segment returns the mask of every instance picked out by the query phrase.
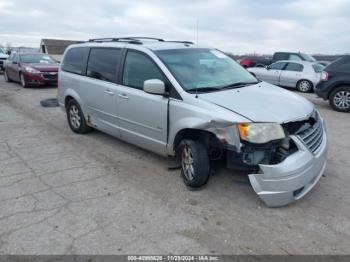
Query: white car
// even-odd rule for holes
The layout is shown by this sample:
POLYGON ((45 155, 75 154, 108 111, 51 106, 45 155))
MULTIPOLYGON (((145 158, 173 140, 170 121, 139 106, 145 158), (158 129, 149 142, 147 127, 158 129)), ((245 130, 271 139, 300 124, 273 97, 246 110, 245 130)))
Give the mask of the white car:
POLYGON ((289 61, 285 60, 276 62, 266 67, 258 67, 248 68, 247 70, 256 77, 261 80, 272 84, 282 86, 296 88, 302 92, 311 92, 321 79, 321 73, 324 67, 324 66, 316 62, 300 61, 289 61))
POLYGON ((5 52, 5 50, 0 47, 0 71, 3 71, 4 67, 4 62, 8 57, 8 56, 5 52))

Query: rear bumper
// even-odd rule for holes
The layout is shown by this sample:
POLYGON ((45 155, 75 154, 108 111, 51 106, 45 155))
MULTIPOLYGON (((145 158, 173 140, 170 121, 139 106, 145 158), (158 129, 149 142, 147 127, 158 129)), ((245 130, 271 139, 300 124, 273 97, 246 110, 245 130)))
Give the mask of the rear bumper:
POLYGON ((295 136, 291 136, 299 150, 290 156, 281 163, 276 165, 260 165, 260 173, 249 175, 250 182, 254 190, 265 203, 268 207, 278 207, 286 205, 305 196, 317 183, 324 172, 326 166, 327 148, 327 140, 326 133, 323 126, 323 141, 317 152, 313 153, 295 136))
POLYGON ((318 97, 323 98, 325 100, 327 100, 329 95, 329 92, 330 88, 328 82, 321 81, 319 84, 318 82, 318 84, 314 90, 314 91, 318 97))

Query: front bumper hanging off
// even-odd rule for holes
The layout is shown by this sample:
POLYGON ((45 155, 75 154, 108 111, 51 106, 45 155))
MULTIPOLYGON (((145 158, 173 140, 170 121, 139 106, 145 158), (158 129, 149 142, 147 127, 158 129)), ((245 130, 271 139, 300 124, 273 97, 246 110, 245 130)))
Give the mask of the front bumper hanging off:
POLYGON ((268 207, 278 207, 286 205, 305 196, 317 183, 324 172, 326 166, 327 146, 327 139, 325 131, 323 127, 323 142, 315 153, 310 152, 310 151, 299 138, 295 136, 290 136, 293 140, 298 148, 298 151, 289 156, 281 163, 274 165, 259 165, 261 173, 249 175, 250 182, 254 190, 265 203, 268 207))

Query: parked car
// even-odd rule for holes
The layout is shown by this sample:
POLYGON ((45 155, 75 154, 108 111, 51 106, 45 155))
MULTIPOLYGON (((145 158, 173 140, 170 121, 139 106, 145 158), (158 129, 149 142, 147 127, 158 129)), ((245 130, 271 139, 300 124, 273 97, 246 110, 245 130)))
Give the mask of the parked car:
POLYGON ((316 59, 310 55, 304 53, 298 52, 275 52, 273 56, 271 62, 272 63, 283 60, 298 61, 316 62, 316 59))
POLYGON ((270 64, 271 63, 271 59, 267 57, 261 56, 247 56, 239 60, 240 65, 244 67, 244 68, 255 67, 265 67, 265 66, 270 64))
POLYGON ((58 101, 67 116, 68 123, 72 131, 79 134, 87 133, 93 128, 100 130, 140 147, 167 157, 178 157, 183 180, 188 187, 200 187, 208 181, 212 161, 225 158, 228 167, 247 171, 253 189, 268 206, 282 206, 301 198, 309 192, 321 178, 326 166, 327 138, 323 120, 310 101, 298 95, 270 84, 259 81, 227 55, 213 48, 198 47, 188 42, 169 42, 162 39, 157 39, 144 41, 143 38, 111 38, 90 40, 86 43, 71 45, 65 52, 59 73, 58 101))
POLYGON ((39 53, 24 53, 12 52, 5 64, 4 73, 4 77, 7 82, 13 81, 18 82, 25 88, 30 86, 51 85, 57 85, 57 78, 59 63, 51 57, 45 54, 39 53))
POLYGON ((350 54, 337 60, 325 68, 322 73, 321 82, 316 86, 315 91, 317 95, 325 100, 329 100, 331 107, 335 110, 341 112, 350 112, 350 54))
POLYGON ((317 63, 323 65, 325 67, 329 65, 330 64, 332 63, 328 61, 317 61, 317 63))
POLYGON ((4 69, 4 62, 8 57, 8 56, 3 48, 0 47, 0 71, 3 71, 4 69))
POLYGON ((290 61, 299 61, 316 62, 315 58, 309 55, 304 53, 288 52, 277 52, 273 54, 272 58, 271 58, 264 56, 247 56, 240 60, 240 64, 244 67, 246 68, 255 67, 264 67, 276 62, 289 60, 290 61))
POLYGON ((250 72, 259 79, 272 84, 287 87, 297 88, 300 92, 311 92, 320 80, 321 78, 321 73, 324 67, 318 63, 302 61, 280 61, 270 65, 266 67, 248 68, 249 73, 250 72))

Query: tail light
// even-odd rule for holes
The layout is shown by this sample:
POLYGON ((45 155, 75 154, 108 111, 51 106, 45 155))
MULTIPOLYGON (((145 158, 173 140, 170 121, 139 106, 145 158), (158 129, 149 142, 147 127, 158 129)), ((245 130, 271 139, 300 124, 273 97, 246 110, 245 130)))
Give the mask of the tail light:
POLYGON ((321 74, 321 80, 324 81, 328 81, 329 75, 326 71, 323 71, 321 74))

